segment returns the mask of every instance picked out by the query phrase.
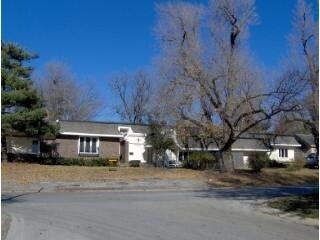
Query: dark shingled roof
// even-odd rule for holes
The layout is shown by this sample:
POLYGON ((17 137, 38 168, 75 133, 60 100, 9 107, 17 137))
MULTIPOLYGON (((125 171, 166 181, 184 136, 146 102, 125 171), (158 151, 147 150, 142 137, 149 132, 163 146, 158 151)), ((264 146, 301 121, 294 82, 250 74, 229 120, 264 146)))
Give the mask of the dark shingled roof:
POLYGON ((297 141, 294 136, 277 136, 274 141, 274 144, 289 145, 300 145, 297 141))
MULTIPOLYGON (((237 140, 236 141, 232 146, 232 149, 243 150, 255 149, 256 150, 268 150, 268 149, 264 144, 262 140, 262 139, 245 138, 241 138, 237 140)), ((188 148, 191 149, 201 149, 201 145, 200 141, 197 141, 196 138, 189 137, 188 140, 188 148)), ((217 145, 212 140, 208 147, 208 150, 213 150, 218 149, 217 145)), ((183 142, 178 140, 178 144, 183 148, 186 148, 186 146, 182 143, 183 142)))
POLYGON ((265 139, 266 143, 268 138, 269 140, 270 138, 270 143, 273 144, 278 145, 276 144, 285 145, 289 145, 287 146, 294 145, 300 145, 297 141, 295 137, 292 135, 275 135, 271 134, 255 133, 248 133, 241 135, 241 138, 260 139, 265 139))
POLYGON ((316 145, 315 145, 313 136, 310 134, 296 134, 296 137, 297 141, 303 145, 310 147, 316 147, 316 145))
MULTIPOLYGON (((199 140, 198 141, 196 137, 189 137, 184 141, 182 141, 178 136, 177 140, 177 144, 178 142, 179 147, 184 148, 201 148, 201 144, 199 140)), ((216 143, 210 140, 208 140, 209 146, 208 144, 208 149, 216 149, 217 147, 216 143)))
MULTIPOLYGON (((267 145, 265 144, 268 143, 267 137, 269 139, 270 139, 271 146, 272 145, 278 146, 276 145, 285 146, 297 146, 301 145, 297 141, 294 136, 285 135, 279 136, 277 136, 269 134, 246 134, 238 139, 237 139, 235 143, 232 145, 232 149, 241 150, 248 150, 252 149, 257 150, 267 150, 269 149, 267 145)), ((195 149, 201 149, 201 144, 199 140, 197 140, 197 137, 189 137, 188 140, 188 148, 190 149, 194 148, 195 149)), ((212 140, 208 147, 209 150, 213 150, 218 148, 215 142, 212 140)), ((183 148, 187 148, 186 147, 185 143, 184 145, 181 140, 178 140, 178 144, 183 148)))
POLYGON ((237 140, 236 141, 232 146, 232 149, 247 149, 264 150, 268 150, 268 149, 265 145, 261 139, 253 139, 245 138, 241 138, 237 140))
POLYGON ((132 124, 124 123, 106 122, 84 121, 72 121, 60 120, 59 122, 60 128, 60 132, 72 132, 88 134, 114 135, 118 135, 121 133, 117 130, 119 126, 131 127, 131 128, 133 132, 142 133, 147 133, 148 131, 148 125, 144 125, 132 124))

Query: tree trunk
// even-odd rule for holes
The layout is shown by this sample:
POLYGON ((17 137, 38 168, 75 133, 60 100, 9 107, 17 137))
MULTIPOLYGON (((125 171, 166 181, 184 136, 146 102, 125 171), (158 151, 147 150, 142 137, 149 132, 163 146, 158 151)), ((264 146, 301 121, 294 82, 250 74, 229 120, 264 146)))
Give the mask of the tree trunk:
POLYGON ((1 162, 7 162, 8 158, 7 149, 6 137, 7 136, 3 135, 1 137, 1 162))
POLYGON ((317 129, 312 129, 312 134, 314 138, 315 146, 316 144, 316 148, 317 154, 316 152, 317 156, 319 153, 319 131, 318 133, 317 129))
POLYGON ((223 156, 225 171, 230 172, 234 172, 234 165, 233 158, 231 150, 228 150, 223 152, 223 156))
POLYGON ((317 155, 319 154, 319 132, 318 128, 319 129, 317 124, 314 120, 313 122, 308 122, 306 123, 310 130, 312 135, 313 135, 314 141, 316 147, 317 155))
POLYGON ((224 168, 224 164, 223 153, 220 151, 218 151, 216 155, 218 161, 218 165, 219 171, 223 171, 225 170, 224 168))
POLYGON ((218 162, 220 172, 221 171, 233 172, 235 168, 234 167, 233 158, 231 150, 223 151, 220 150, 216 155, 218 162))

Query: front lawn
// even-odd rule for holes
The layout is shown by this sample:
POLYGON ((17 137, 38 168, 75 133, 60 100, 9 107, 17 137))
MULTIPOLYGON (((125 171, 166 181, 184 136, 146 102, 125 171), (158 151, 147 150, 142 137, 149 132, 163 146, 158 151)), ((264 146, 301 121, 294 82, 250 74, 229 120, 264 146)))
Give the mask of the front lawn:
POLYGON ((116 169, 116 171, 109 171, 109 167, 98 167, 76 166, 46 165, 22 163, 12 163, 2 163, 2 181, 14 182, 18 184, 26 184, 42 182, 59 182, 94 181, 102 181, 123 180, 127 181, 149 179, 191 179, 204 180, 202 172, 188 169, 168 169, 149 167, 121 167, 116 169))
POLYGON ((287 171, 286 168, 265 168, 259 173, 254 172, 250 170, 239 170, 234 173, 218 173, 214 171, 209 170, 205 171, 206 177, 209 181, 209 185, 217 187, 222 186, 228 186, 232 187, 239 186, 274 186, 297 185, 314 184, 318 184, 319 178, 319 171, 316 169, 310 169, 304 168, 294 171, 287 171))
POLYGON ((314 184, 318 184, 318 170, 314 169, 303 169, 295 171, 288 171, 285 169, 262 169, 262 172, 258 174, 250 171, 237 171, 233 173, 221 173, 216 171, 210 170, 201 171, 181 168, 177 169, 168 169, 149 167, 121 167, 114 171, 109 171, 108 167, 65 166, 32 164, 24 163, 2 163, 2 181, 20 184, 26 184, 44 182, 56 182, 97 181, 119 181, 117 180, 129 181, 151 179, 174 179, 196 180, 208 183, 209 186, 216 187, 223 187, 227 186, 231 187, 246 186, 270 186, 293 185, 314 184))

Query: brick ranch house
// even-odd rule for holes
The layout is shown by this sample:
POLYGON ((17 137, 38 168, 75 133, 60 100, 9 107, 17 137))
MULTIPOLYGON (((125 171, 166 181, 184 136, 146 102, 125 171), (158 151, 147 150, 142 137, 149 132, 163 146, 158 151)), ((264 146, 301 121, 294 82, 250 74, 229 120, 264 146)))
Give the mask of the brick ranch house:
MULTIPOLYGON (((59 133, 55 140, 42 140, 35 138, 30 138, 19 136, 7 137, 7 145, 8 153, 13 155, 18 154, 26 154, 36 156, 46 156, 49 148, 54 157, 69 158, 83 158, 87 159, 98 158, 117 158, 123 163, 133 160, 139 160, 141 163, 152 162, 152 147, 146 143, 146 138, 149 130, 148 125, 107 122, 83 121, 69 121, 61 120, 56 122, 59 126, 59 133)), ((301 140, 302 136, 274 136, 270 138, 267 145, 265 139, 266 134, 247 134, 235 142, 232 147, 232 151, 235 167, 246 167, 248 162, 248 157, 251 152, 264 152, 268 153, 270 159, 280 162, 288 163, 293 161, 298 157, 304 157, 309 152, 305 146, 305 142, 301 140)), ((170 159, 184 161, 190 152, 201 151, 215 152, 219 149, 213 142, 205 149, 201 148, 200 143, 192 138, 188 138, 188 143, 183 143, 178 139, 174 137, 178 150, 174 153, 166 151, 166 157, 170 159)), ((310 140, 309 136, 304 138, 310 140)))
POLYGON ((61 120, 56 122, 59 126, 59 133, 55 140, 42 140, 35 138, 17 136, 11 137, 7 137, 7 148, 9 154, 30 154, 40 156, 45 156, 51 154, 55 157, 68 158, 83 158, 87 159, 98 158, 105 158, 107 159, 114 158, 118 159, 122 162, 127 162, 131 160, 139 160, 142 162, 146 162, 150 156, 150 148, 146 143, 146 139, 148 129, 148 125, 139 125, 123 123, 98 122, 90 121, 64 121, 61 120))

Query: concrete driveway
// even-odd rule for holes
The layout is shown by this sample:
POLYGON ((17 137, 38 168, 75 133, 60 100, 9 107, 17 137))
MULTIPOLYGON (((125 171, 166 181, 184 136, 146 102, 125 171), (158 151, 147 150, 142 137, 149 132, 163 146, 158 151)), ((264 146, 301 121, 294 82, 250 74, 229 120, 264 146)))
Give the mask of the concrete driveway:
POLYGON ((19 239, 35 240, 40 239, 110 239, 114 240, 172 239, 177 240, 181 239, 240 240, 301 240, 318 239, 318 229, 264 214, 256 210, 253 204, 258 199, 264 199, 270 196, 286 195, 293 192, 314 191, 315 188, 246 188, 242 189, 213 189, 209 191, 196 191, 121 192, 56 192, 23 194, 19 196, 3 194, 2 199, 3 209, 11 215, 13 221, 6 240, 19 239))

